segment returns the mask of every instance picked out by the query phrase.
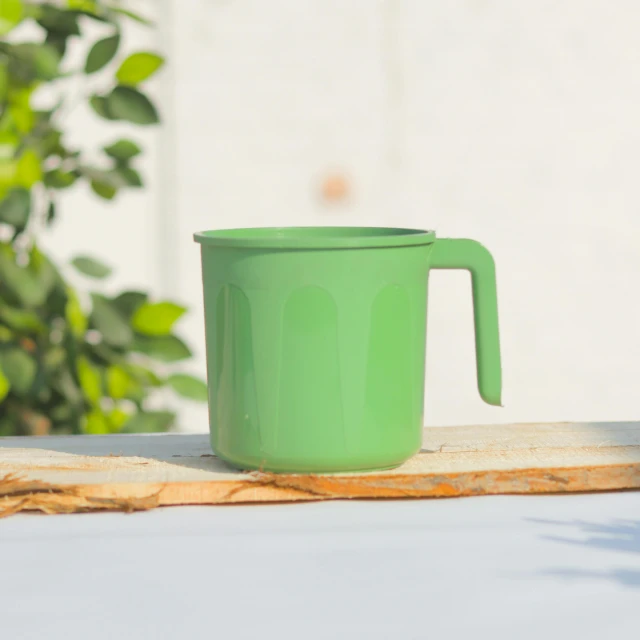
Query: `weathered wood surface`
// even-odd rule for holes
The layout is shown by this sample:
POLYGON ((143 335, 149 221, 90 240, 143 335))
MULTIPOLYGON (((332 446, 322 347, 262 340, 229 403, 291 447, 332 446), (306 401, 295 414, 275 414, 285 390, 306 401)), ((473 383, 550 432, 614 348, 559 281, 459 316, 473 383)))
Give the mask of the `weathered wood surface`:
POLYGON ((165 505, 210 504, 362 498, 416 498, 503 494, 555 493, 640 489, 640 422, 611 423, 567 423, 425 428, 423 451, 398 469, 374 473, 312 476, 237 472, 211 454, 207 435, 72 436, 24 438, 0 438, 0 516, 31 509, 54 513, 99 510, 140 510, 165 505))

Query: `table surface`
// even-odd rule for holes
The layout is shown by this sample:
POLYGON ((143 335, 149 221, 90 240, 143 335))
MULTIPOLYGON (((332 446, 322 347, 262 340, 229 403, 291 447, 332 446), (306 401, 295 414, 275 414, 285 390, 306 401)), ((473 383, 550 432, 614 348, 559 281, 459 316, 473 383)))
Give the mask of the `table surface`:
POLYGON ((640 492, 563 496, 504 496, 411 501, 338 502, 241 506, 176 507, 135 514, 90 514, 63 516, 19 515, 0 521, 0 609, 2 637, 10 640, 192 638, 338 638, 458 639, 471 637, 499 639, 636 637, 640 624, 640 492))

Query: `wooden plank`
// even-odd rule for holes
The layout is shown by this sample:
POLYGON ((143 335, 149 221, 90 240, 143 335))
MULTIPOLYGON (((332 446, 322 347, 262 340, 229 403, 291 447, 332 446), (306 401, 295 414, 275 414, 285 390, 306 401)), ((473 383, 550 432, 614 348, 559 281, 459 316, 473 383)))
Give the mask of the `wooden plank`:
POLYGON ((165 505, 238 503, 359 498, 421 498, 497 494, 556 493, 634 489, 640 488, 640 422, 610 423, 564 423, 478 426, 425 429, 423 451, 396 470, 372 473, 324 475, 249 473, 236 471, 211 454, 207 435, 182 435, 74 436, 0 439, 0 516, 27 509, 58 512, 112 509, 135 510, 165 505))

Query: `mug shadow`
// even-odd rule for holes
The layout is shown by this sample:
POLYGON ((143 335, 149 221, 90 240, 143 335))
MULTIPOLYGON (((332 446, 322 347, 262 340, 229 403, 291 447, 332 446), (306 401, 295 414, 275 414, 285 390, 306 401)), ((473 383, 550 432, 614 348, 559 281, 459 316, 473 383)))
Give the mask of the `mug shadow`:
MULTIPOLYGON (((581 534, 582 538, 575 538, 556 535, 543 535, 541 539, 562 544, 586 547, 593 549, 640 555, 640 520, 615 520, 605 524, 581 520, 567 521, 559 521, 539 519, 527 519, 531 523, 561 527, 575 534, 581 534)), ((640 589, 640 570, 628 568, 613 568, 609 570, 597 571, 592 571, 569 567, 556 567, 542 570, 539 575, 553 577, 575 582, 587 580, 603 580, 615 583, 625 588, 640 589)))
POLYGON ((208 434, 157 434, 109 436, 95 435, 88 438, 79 438, 75 436, 40 436, 29 438, 18 438, 10 437, 0 439, 0 454, 4 450, 9 454, 3 459, 0 455, 0 478, 3 474, 3 462, 10 464, 12 450, 27 449, 34 450, 35 468, 43 468, 37 463, 46 461, 48 454, 66 454, 65 458, 71 462, 87 457, 106 458, 137 458, 142 466, 146 460, 152 460, 166 465, 221 474, 237 474, 241 472, 227 464, 212 453, 208 434))

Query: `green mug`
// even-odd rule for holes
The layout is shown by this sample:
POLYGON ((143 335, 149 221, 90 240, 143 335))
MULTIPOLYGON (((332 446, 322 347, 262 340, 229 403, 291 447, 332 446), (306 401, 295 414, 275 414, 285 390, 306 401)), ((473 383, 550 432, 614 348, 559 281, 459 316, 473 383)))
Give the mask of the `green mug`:
POLYGON ((437 239, 434 232, 408 229, 341 227, 312 227, 304 228, 265 228, 203 231, 194 237, 201 244, 211 443, 215 454, 235 467, 276 472, 309 473, 349 472, 395 468, 420 450, 423 422, 428 273, 432 269, 465 269, 471 271, 474 308, 478 386, 483 401, 496 406, 501 404, 501 369, 494 260, 489 252, 478 242, 466 239, 437 239))

